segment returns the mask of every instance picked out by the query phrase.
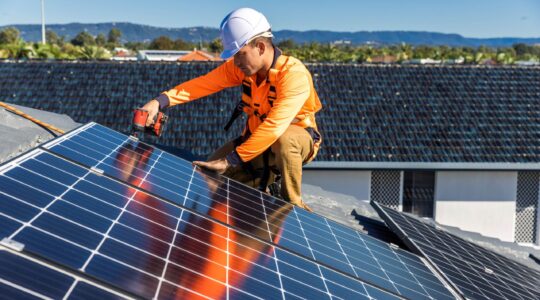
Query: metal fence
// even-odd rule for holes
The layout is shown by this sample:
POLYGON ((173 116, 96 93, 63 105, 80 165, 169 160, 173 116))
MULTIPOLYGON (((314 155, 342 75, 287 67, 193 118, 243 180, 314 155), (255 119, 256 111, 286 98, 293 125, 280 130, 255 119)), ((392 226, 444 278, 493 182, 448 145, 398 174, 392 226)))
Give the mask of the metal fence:
POLYGON ((539 190, 540 176, 540 172, 529 172, 523 171, 518 173, 518 180, 516 206, 515 238, 515 241, 519 243, 538 243, 536 236, 538 213, 539 190))
POLYGON ((399 209, 400 203, 401 179, 401 171, 372 171, 371 176, 371 200, 375 201, 384 205, 395 209, 399 209))

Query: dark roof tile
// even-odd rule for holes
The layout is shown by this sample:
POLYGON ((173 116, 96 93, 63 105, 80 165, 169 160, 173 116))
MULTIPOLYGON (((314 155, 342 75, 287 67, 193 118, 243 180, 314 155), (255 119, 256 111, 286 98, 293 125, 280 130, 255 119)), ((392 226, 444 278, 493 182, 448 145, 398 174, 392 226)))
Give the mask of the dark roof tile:
MULTIPOLYGON (((322 161, 421 162, 508 162, 515 163, 540 162, 540 68, 530 67, 426 66, 322 64, 306 64, 313 74, 315 85, 324 107, 317 117, 324 142, 317 160, 322 161)), ((129 130, 133 108, 140 106, 163 90, 209 71, 220 63, 139 63, 95 62, 30 62, 20 63, 0 62, 0 98, 5 101, 69 115, 76 121, 82 123, 94 121, 124 132, 129 130)), ((226 141, 240 134, 243 122, 238 120, 227 134, 222 129, 239 97, 240 89, 233 88, 168 111, 171 121, 159 143, 192 150, 195 155, 206 156, 226 141)))

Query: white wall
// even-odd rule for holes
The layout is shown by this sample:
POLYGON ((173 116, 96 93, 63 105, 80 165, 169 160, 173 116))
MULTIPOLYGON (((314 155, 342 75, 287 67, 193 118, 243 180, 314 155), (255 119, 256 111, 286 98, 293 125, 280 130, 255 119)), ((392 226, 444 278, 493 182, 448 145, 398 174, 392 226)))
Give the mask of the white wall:
POLYGON ((435 220, 442 224, 458 227, 464 230, 478 232, 486 236, 495 237, 505 241, 514 242, 517 180, 517 172, 477 171, 442 171, 436 173, 435 196, 435 220))
POLYGON ((539 184, 539 189, 537 206, 536 213, 536 226, 537 224, 536 231, 535 244, 540 246, 540 186, 539 184))
POLYGON ((327 191, 350 195, 360 200, 370 200, 371 171, 339 170, 330 170, 304 169, 302 183, 318 186, 327 191))

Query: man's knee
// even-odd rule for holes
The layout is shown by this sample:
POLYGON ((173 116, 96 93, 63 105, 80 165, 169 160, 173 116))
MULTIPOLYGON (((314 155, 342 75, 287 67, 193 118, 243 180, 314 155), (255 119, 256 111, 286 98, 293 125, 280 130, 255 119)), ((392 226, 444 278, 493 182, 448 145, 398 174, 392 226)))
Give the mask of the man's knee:
POLYGON ((279 137, 275 143, 271 147, 272 152, 277 155, 286 156, 292 153, 296 153, 301 155, 302 157, 310 153, 312 146, 312 140, 308 132, 303 128, 297 126, 291 125, 287 131, 279 137))
POLYGON ((295 147, 295 140, 292 136, 292 135, 286 132, 278 138, 274 144, 272 144, 271 149, 272 152, 277 155, 281 155, 289 153, 291 149, 295 147))

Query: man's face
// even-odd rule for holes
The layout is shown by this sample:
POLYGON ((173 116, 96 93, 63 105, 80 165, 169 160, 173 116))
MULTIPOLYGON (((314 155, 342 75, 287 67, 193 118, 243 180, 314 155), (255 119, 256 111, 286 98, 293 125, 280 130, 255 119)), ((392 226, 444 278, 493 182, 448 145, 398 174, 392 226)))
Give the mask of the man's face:
POLYGON ((247 44, 238 51, 234 56, 234 63, 237 67, 241 69, 246 76, 250 76, 257 73, 261 69, 263 65, 262 51, 258 46, 254 46, 247 44))

